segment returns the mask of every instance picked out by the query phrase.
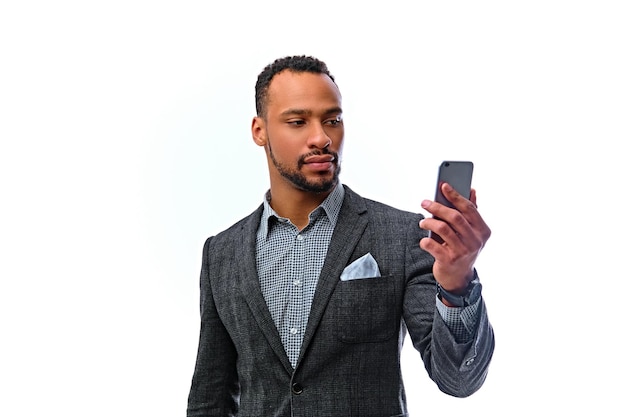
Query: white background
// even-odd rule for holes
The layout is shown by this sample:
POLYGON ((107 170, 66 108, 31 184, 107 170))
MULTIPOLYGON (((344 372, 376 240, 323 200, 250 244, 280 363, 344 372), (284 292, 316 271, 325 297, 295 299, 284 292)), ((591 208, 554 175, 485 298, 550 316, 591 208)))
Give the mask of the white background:
POLYGON ((407 345, 403 362, 410 411, 415 415, 468 416, 599 414, 620 408, 623 385, 624 213, 623 143, 626 138, 626 11, 621 1, 446 1, 430 2, 252 1, 208 2, 130 1, 4 1, 0 7, 0 416, 184 416, 199 331, 198 282, 202 242, 256 208, 268 184, 263 150, 252 143, 250 132, 255 78, 266 64, 283 55, 310 54, 325 60, 343 92, 346 128, 342 181, 361 194, 409 210, 420 211, 420 200, 433 197, 436 168, 442 159, 474 160, 479 208, 494 233, 477 263, 498 343, 487 382, 475 396, 461 400, 444 395, 429 381, 417 354, 407 345))

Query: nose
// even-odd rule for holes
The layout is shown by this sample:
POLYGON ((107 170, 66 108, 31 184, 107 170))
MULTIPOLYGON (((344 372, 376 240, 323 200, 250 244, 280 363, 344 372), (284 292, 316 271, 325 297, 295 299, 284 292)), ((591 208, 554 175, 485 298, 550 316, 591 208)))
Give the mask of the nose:
POLYGON ((332 144, 332 140, 329 136, 324 129, 322 124, 316 124, 308 139, 308 143, 309 147, 313 147, 321 149, 327 148, 332 144))

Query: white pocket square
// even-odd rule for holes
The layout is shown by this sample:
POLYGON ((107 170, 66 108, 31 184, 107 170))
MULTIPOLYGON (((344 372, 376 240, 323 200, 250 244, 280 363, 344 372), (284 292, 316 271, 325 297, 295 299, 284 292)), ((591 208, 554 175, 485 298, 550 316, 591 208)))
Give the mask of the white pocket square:
POLYGON ((367 254, 359 258, 346 267, 343 271, 340 277, 341 281, 346 281, 358 279, 381 277, 381 275, 376 261, 370 253, 367 254))

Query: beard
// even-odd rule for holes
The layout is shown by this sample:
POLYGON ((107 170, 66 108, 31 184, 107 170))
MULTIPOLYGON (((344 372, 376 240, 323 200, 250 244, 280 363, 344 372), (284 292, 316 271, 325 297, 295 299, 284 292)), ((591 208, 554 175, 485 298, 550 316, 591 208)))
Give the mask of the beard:
POLYGON ((323 193, 331 191, 338 182, 338 179, 341 168, 339 162, 338 154, 325 148, 322 150, 314 151, 300 157, 297 164, 297 169, 293 169, 286 166, 278 161, 273 153, 271 146, 268 141, 269 155, 274 165, 281 176, 289 181, 297 188, 303 191, 315 193, 323 193), (323 179, 314 182, 308 179, 301 171, 307 157, 315 155, 324 155, 326 154, 331 155, 335 158, 332 163, 335 167, 333 175, 330 179, 323 179))

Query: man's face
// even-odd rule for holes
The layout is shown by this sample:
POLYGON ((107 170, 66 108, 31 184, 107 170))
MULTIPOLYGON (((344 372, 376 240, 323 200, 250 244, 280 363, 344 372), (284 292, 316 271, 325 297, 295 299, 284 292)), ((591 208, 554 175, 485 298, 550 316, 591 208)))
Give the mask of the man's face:
POLYGON ((256 143, 265 147, 269 160, 271 178, 276 181, 280 181, 300 190, 312 192, 328 192, 337 184, 339 172, 344 133, 341 105, 341 96, 335 83, 325 74, 297 73, 287 70, 275 75, 269 86, 265 118, 261 119, 257 117, 253 123, 253 133, 256 143))

